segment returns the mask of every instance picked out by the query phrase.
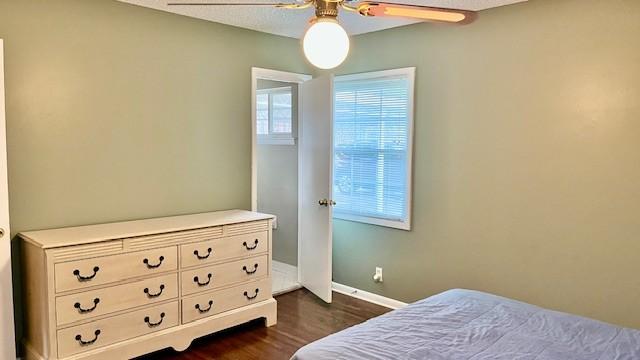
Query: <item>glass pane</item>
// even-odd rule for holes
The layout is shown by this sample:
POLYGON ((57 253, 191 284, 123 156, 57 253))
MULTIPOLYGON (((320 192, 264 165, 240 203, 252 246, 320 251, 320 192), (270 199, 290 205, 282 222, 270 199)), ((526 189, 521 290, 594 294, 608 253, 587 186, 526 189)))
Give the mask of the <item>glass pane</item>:
POLYGON ((256 99, 256 110, 257 130, 257 134, 261 135, 265 135, 269 133, 269 98, 268 94, 257 94, 256 99))
POLYGON ((273 111, 272 118, 272 133, 292 133, 292 95, 290 91, 286 93, 282 92, 275 93, 271 95, 272 107, 273 111))

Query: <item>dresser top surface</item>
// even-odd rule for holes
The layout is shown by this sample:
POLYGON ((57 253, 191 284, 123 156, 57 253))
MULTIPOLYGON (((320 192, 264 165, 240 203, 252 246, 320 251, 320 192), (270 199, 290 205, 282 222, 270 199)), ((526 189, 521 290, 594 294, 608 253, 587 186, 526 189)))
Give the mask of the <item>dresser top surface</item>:
POLYGON ((43 230, 23 232, 18 235, 26 241, 44 249, 94 243, 111 240, 179 231, 210 227, 254 221, 273 219, 273 215, 243 210, 228 210, 222 211, 176 216, 129 221, 43 230))

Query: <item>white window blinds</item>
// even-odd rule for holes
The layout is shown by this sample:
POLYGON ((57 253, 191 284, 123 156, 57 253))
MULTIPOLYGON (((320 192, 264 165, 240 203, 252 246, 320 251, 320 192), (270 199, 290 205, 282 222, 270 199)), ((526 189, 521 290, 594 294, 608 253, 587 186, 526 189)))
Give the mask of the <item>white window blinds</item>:
POLYGON ((410 195, 410 164, 412 116, 413 68, 409 74, 399 74, 395 71, 389 76, 382 72, 337 78, 335 84, 334 153, 333 196, 337 203, 334 217, 408 229, 410 195), (381 224, 376 219, 387 220, 381 224), (389 222, 401 223, 395 226, 389 222))

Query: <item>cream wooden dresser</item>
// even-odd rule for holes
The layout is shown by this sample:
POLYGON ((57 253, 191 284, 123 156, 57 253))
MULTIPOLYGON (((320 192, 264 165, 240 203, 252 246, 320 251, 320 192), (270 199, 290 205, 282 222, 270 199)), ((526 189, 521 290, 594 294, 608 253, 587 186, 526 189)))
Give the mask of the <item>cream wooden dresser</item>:
POLYGON ((28 359, 126 359, 168 347, 181 351, 187 348, 193 339, 258 318, 265 318, 267 327, 276 324, 276 302, 271 295, 271 223, 274 216, 241 210, 218 212, 21 233, 23 251, 26 327, 25 347, 28 359))

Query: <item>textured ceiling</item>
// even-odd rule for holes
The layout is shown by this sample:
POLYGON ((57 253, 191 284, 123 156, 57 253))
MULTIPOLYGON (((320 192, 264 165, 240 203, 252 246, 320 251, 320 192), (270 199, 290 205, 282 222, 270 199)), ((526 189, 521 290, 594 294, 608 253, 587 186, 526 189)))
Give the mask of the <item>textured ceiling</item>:
MULTIPOLYGON (((294 38, 301 38, 307 26, 309 19, 313 17, 315 11, 311 8, 299 10, 278 9, 266 6, 167 6, 167 0, 118 0, 128 3, 170 12, 206 20, 294 38)), ((339 17, 339 21, 350 35, 360 34, 411 24, 417 22, 412 20, 380 18, 364 18, 356 14, 342 11, 339 17)), ((522 2, 526 0, 389 0, 387 2, 398 2, 410 4, 471 10, 482 10, 522 2)), ((241 2, 245 0, 213 0, 210 2, 241 2)), ((175 2, 202 2, 205 0, 171 0, 175 2)), ((273 2, 268 0, 246 0, 250 2, 273 2)), ((294 1, 281 0, 286 3, 294 1)))

